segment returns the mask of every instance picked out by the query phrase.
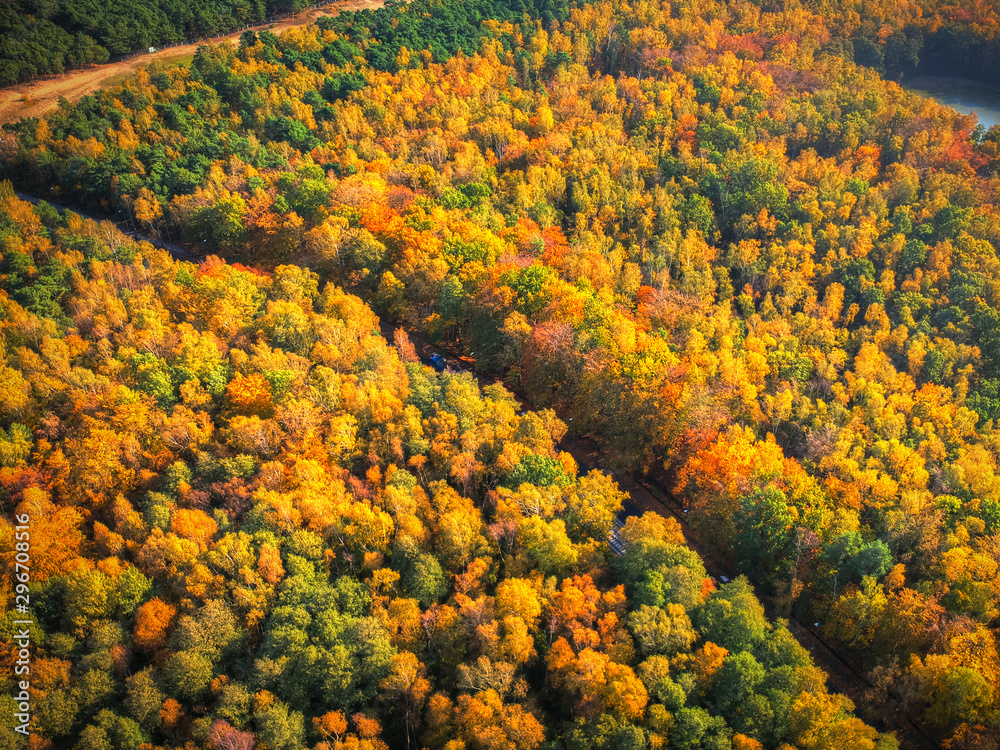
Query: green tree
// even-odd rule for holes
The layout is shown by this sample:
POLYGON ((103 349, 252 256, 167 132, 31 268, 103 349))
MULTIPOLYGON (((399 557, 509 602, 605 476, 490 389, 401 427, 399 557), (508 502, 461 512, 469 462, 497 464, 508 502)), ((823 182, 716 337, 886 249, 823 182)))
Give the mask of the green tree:
POLYGON ((543 573, 561 578, 569 575, 578 558, 578 554, 565 531, 565 523, 559 518, 548 523, 535 515, 521 521, 518 530, 520 542, 526 554, 536 562, 543 573))
POLYGON ((527 454, 515 466, 504 482, 509 487, 516 488, 525 483, 541 487, 566 485, 571 482, 558 460, 553 457, 534 454, 527 454))
POLYGON ((824 550, 823 559, 837 575, 840 584, 851 582, 860 583, 864 577, 869 576, 877 579, 887 574, 892 566, 892 555, 886 543, 880 539, 866 543, 858 532, 846 532, 838 537, 824 550))
POLYGON ((745 577, 741 576, 736 580, 724 585, 712 595, 708 601, 696 610, 694 622, 705 639, 725 648, 731 653, 738 653, 742 651, 754 651, 763 645, 770 630, 763 607, 754 594, 751 585, 745 577))
POLYGON ((194 702, 198 700, 206 690, 213 676, 212 663, 208 657, 200 653, 181 651, 169 656, 162 669, 163 678, 170 693, 177 698, 194 702))
POLYGON ((420 553, 411 558, 406 565, 403 581, 407 591, 426 607, 438 602, 447 593, 449 586, 443 570, 437 559, 432 554, 420 553))
POLYGON ((152 670, 148 668, 133 675, 126 680, 126 691, 125 708, 131 718, 148 730, 154 730, 160 723, 160 711, 164 698, 154 679, 152 670))
POLYGON ((97 714, 95 723, 89 725, 82 731, 77 745, 83 750, 135 750, 141 744, 149 740, 136 722, 130 719, 122 717, 109 710, 105 709, 97 714))
POLYGON ((687 652, 697 638, 689 618, 682 605, 676 604, 668 604, 663 609, 642 605, 628 616, 628 625, 642 653, 646 655, 655 654, 671 655, 680 652, 687 652))
POLYGON ((794 533, 793 525, 794 519, 788 507, 784 493, 772 486, 759 492, 740 498, 733 520, 736 531, 733 548, 737 566, 740 572, 753 575, 760 580, 771 585, 786 575, 788 567, 793 559, 794 533))
POLYGON ((276 700, 273 704, 255 716, 255 721, 258 739, 268 747, 274 750, 299 750, 304 746, 305 734, 305 728, 303 716, 300 712, 291 710, 288 705, 276 700))
POLYGON ((725 722, 720 716, 713 716, 703 708, 682 708, 675 715, 676 723, 671 736, 671 745, 679 750, 728 750, 731 746, 732 731, 727 727, 725 722))
POLYGON ((765 680, 766 673, 764 668, 750 652, 744 651, 727 656, 713 683, 712 698, 721 713, 726 714, 732 711, 738 704, 751 696, 765 680))

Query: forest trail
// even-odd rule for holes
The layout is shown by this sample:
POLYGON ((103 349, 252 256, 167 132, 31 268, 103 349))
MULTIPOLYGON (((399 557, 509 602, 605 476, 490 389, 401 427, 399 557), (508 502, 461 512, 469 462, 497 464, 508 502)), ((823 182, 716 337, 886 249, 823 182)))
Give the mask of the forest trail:
MULTIPOLYGON (((155 62, 169 62, 194 54, 201 45, 226 42, 237 43, 243 31, 239 31, 186 45, 170 47, 151 54, 140 54, 120 61, 71 70, 63 74, 14 85, 0 89, 0 125, 16 122, 25 117, 38 117, 56 108, 60 97, 75 101, 155 62)), ((270 30, 276 34, 293 27, 311 24, 324 15, 333 15, 346 10, 358 10, 380 8, 384 0, 338 0, 323 7, 310 9, 288 18, 272 23, 251 27, 257 31, 270 30)))
MULTIPOLYGON (((612 477, 637 509, 677 520, 687 545, 699 556, 708 574, 718 583, 736 578, 737 572, 724 561, 719 551, 708 547, 686 520, 686 511, 671 498, 669 491, 653 475, 633 476, 613 469, 605 462, 603 453, 594 440, 587 436, 572 437, 568 432, 557 445, 557 450, 568 452, 577 463, 581 474, 597 469, 612 477)), ((856 706, 864 706, 868 700, 868 691, 872 686, 818 631, 796 616, 785 617, 790 632, 824 671, 832 688, 850 698, 856 706)), ((422 363, 430 365, 430 354, 435 353, 444 356, 451 370, 470 372, 481 387, 498 382, 505 385, 523 409, 532 409, 531 404, 524 395, 493 375, 475 369, 475 361, 443 347, 432 344, 408 329, 407 334, 422 363)), ((907 742, 909 747, 933 750, 937 745, 912 719, 894 697, 890 696, 888 703, 891 709, 884 710, 880 716, 871 716, 867 719, 877 725, 881 731, 891 731, 907 742)), ((780 618, 774 602, 755 585, 756 592, 771 622, 780 618)), ((385 339, 391 343, 397 326, 380 318, 380 328, 385 339)))

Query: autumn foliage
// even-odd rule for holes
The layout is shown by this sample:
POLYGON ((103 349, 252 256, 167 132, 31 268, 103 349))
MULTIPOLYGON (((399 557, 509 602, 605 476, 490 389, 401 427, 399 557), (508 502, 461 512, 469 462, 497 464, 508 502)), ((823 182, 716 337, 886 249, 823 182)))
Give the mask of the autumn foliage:
MULTIPOLYGON (((750 586, 767 595, 778 616, 813 623, 872 685, 863 706, 874 717, 907 713, 941 744, 990 747, 1000 729, 996 636, 1000 618, 1000 315, 999 133, 882 79, 943 56, 941 41, 960 28, 977 50, 997 39, 988 4, 882 3, 477 3, 412 1, 200 50, 191 65, 151 71, 14 128, 0 153, 4 175, 29 192, 59 195, 210 257, 181 263, 102 224, 0 191, 0 499, 6 514, 31 513, 40 658, 71 665, 39 690, 38 735, 56 746, 83 735, 89 745, 317 747, 735 747, 892 747, 835 695, 783 625, 763 617, 750 586), (606 543, 625 496, 607 474, 584 471, 558 444, 588 435, 615 470, 650 473, 713 554, 748 578, 716 586, 675 525, 651 514, 625 520, 620 557, 606 543), (503 387, 421 367, 407 329, 462 353, 527 399, 527 410, 503 387)), ((6 570, 14 533, 0 526, 6 570)))
MULTIPOLYGON (((507 390, 407 361, 379 333, 377 317, 357 299, 299 267, 281 266, 266 275, 212 260, 198 267, 71 216, 52 226, 51 261, 76 279, 52 318, 26 309, 3 287, 5 366, 37 385, 3 429, 27 447, 3 458, 6 509, 30 515, 37 577, 31 594, 38 631, 32 668, 37 737, 55 747, 79 738, 82 747, 298 748, 377 750, 406 747, 534 750, 561 738, 586 747, 618 746, 623 737, 647 736, 660 748, 678 727, 710 720, 712 736, 727 742, 734 730, 789 742, 823 729, 809 718, 758 728, 711 694, 701 653, 716 654, 711 669, 725 671, 729 650, 713 645, 719 620, 700 611, 725 594, 727 611, 758 607, 745 579, 716 591, 676 524, 653 514, 629 520, 622 532, 629 551, 613 565, 606 537, 626 495, 600 471, 578 476, 575 461, 555 448, 566 427, 551 411, 523 411, 507 390), (108 231, 130 260, 98 259, 108 231), (86 470, 86 492, 72 478, 86 470), (86 239, 87 254, 71 248, 86 239), (285 337, 289 320, 299 334, 285 337)), ((819 673, 785 628, 760 620, 748 626, 741 655, 775 675, 788 667, 815 676, 756 697, 761 711, 794 701, 819 673)), ((0 534, 12 539, 13 525, 4 519, 0 534)), ((848 713, 818 719, 843 724, 848 713)))

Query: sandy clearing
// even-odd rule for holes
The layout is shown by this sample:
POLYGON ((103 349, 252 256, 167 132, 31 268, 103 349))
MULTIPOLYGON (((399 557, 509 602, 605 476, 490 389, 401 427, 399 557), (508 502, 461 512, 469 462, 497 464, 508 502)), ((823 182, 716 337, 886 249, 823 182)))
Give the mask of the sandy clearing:
MULTIPOLYGON (((171 47, 152 54, 142 54, 126 60, 73 70, 64 74, 0 89, 0 124, 13 123, 25 117, 37 117, 57 107, 60 96, 72 101, 102 88, 106 81, 122 78, 154 62, 169 62, 195 53, 199 46, 210 43, 237 42, 242 32, 235 33, 187 45, 171 47)), ((321 8, 312 9, 274 23, 253 27, 256 31, 270 29, 276 33, 292 27, 310 24, 322 15, 332 15, 344 10, 356 10, 381 7, 383 0, 339 0, 321 8)))

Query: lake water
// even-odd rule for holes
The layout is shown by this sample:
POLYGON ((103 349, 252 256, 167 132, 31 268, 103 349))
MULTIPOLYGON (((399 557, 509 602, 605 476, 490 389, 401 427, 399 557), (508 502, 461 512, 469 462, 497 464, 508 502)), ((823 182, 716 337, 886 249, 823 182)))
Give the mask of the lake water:
POLYGON ((938 102, 952 107, 961 114, 976 113, 980 123, 987 128, 1000 123, 1000 88, 964 79, 932 76, 914 78, 904 82, 903 87, 913 93, 934 98, 938 102))

